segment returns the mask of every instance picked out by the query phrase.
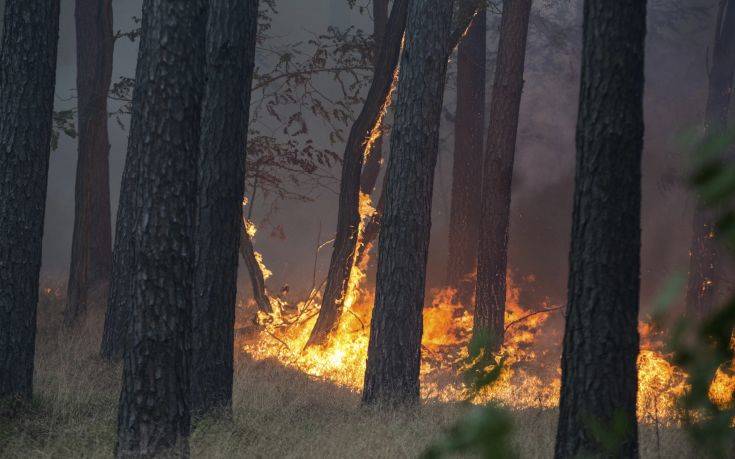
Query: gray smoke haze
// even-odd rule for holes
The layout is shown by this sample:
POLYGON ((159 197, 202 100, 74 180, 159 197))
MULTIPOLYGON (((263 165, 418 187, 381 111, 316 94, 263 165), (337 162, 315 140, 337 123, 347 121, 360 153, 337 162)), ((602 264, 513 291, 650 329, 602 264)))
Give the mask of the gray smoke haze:
MULTIPOLYGON (((538 1, 532 26, 516 159, 510 243, 510 267, 518 278, 536 277, 528 290, 530 302, 547 297, 556 304, 565 300, 575 150, 574 146, 581 37, 580 0, 565 2, 538 1), (564 38, 553 37, 546 21, 564 25, 564 38)), ((669 10, 674 10, 678 0, 652 2, 646 71, 646 132, 644 158, 643 247, 643 299, 645 304, 672 272, 686 270, 691 222, 692 198, 682 185, 666 186, 668 178, 681 175, 686 155, 676 137, 684 130, 701 126, 707 84, 706 59, 710 29, 714 21, 715 8, 709 8, 704 17, 670 19, 669 10)), ((254 221, 268 215, 271 226, 283 226, 286 238, 271 237, 269 227, 257 234, 255 244, 274 274, 268 285, 275 290, 286 282, 297 290, 311 286, 314 247, 321 224, 323 241, 330 238, 336 222, 337 195, 325 190, 314 196, 314 202, 280 201, 273 212, 270 206, 255 207, 254 221)), ((76 141, 62 136, 58 150, 52 153, 44 241, 44 275, 65 280, 68 267, 73 220, 76 141)), ((345 0, 279 0, 270 35, 289 41, 305 39, 331 25, 354 25, 369 33, 372 29, 370 16, 348 8, 345 0)), ((429 275, 429 286, 439 286, 444 279, 450 199, 452 154, 451 125, 445 118, 436 176, 429 275)), ((75 71, 74 0, 62 0, 62 11, 57 83, 57 111, 74 105, 75 71)), ((127 145, 127 131, 110 120, 112 217, 116 212, 121 174, 127 145)), ((123 38, 115 45, 114 78, 134 75, 137 45, 123 38)), ((114 0, 115 31, 133 28, 132 16, 140 17, 141 0, 114 0)), ((492 62, 496 47, 497 18, 489 19, 488 48, 492 62)), ((320 254, 317 278, 324 277, 330 254, 329 246, 320 254)), ((455 112, 454 86, 450 78, 445 103, 446 111, 455 112)), ((321 142, 327 130, 313 132, 321 142)), ((487 84, 491 89, 493 71, 490 67, 487 84)), ((715 0, 700 0, 701 5, 712 6, 715 0)), ((338 144, 331 147, 341 154, 343 146, 338 144)))

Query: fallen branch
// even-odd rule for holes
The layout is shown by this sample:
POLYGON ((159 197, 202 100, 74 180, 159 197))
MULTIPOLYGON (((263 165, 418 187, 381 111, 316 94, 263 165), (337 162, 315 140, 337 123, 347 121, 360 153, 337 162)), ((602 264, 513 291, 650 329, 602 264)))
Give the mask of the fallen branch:
POLYGON ((544 309, 530 313, 516 320, 512 321, 505 326, 504 332, 507 332, 510 327, 523 321, 533 316, 540 314, 548 313, 556 311, 561 309, 566 306, 559 306, 557 307, 544 309))

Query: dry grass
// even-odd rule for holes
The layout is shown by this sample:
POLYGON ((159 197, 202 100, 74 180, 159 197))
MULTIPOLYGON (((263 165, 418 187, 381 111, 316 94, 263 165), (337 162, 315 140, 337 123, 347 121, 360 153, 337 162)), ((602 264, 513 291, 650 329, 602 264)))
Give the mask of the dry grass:
MULTIPOLYGON (((315 381, 303 375, 268 362, 254 362, 243 358, 238 364, 234 392, 234 418, 231 423, 205 418, 193 431, 191 445, 192 457, 415 457, 463 412, 457 404, 428 403, 415 411, 385 411, 364 409, 359 406, 359 395, 325 382, 315 381)), ((119 365, 109 365, 97 356, 102 314, 97 314, 73 334, 65 333, 59 326, 61 314, 59 303, 45 296, 40 305, 35 394, 34 402, 12 412, 0 410, 0 457, 16 458, 43 457, 110 457, 114 442, 120 374, 119 365)), ((515 444, 522 457, 552 457, 556 413, 552 411, 525 411, 515 413, 515 444)), ((691 457, 683 432, 661 428, 657 441, 655 428, 641 427, 642 457, 691 457)))

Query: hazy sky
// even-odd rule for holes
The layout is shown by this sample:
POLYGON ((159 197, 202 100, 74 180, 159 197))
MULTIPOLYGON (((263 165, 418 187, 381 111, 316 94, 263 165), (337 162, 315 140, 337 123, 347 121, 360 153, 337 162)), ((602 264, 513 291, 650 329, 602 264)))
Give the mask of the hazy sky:
MULTIPOLYGON (((538 1, 535 6, 542 16, 565 18, 572 28, 562 48, 550 42, 540 22, 532 26, 519 131, 511 230, 510 267, 521 277, 536 275, 536 297, 550 296, 555 303, 564 299, 569 236, 579 67, 578 51, 582 28, 578 24, 580 0, 559 3, 538 1)), ((663 190, 660 179, 679 167, 683 153, 675 138, 678 132, 701 124, 706 86, 706 50, 711 18, 691 29, 673 31, 657 22, 649 34, 646 80, 646 149, 644 155, 643 288, 644 298, 655 294, 661 281, 676 269, 685 269, 691 225, 691 200, 683 189, 663 190)), ((316 238, 321 223, 323 241, 334 232, 337 196, 324 191, 313 203, 282 202, 271 221, 284 227, 286 240, 270 237, 267 230, 258 234, 255 243, 273 272, 272 290, 286 282, 298 288, 310 284, 316 238)), ((58 151, 52 152, 44 245, 44 274, 65 281, 71 243, 76 142, 62 137, 58 151)), ((371 32, 370 18, 348 9, 344 0, 280 0, 271 35, 290 42, 324 30, 330 23, 342 26, 353 24, 371 32)), ((438 285, 444 277, 452 154, 451 124, 443 120, 443 131, 447 138, 440 149, 435 190, 429 277, 430 285, 438 285)), ((73 0, 62 0, 61 32, 57 82, 57 110, 74 104, 75 77, 73 0)), ((126 149, 127 132, 110 122, 112 212, 117 208, 119 183, 126 149)), ((115 48, 114 76, 133 76, 138 44, 120 39, 115 48)), ((141 0, 114 0, 115 30, 129 30, 132 16, 140 16, 141 0)), ((497 21, 491 17, 488 38, 490 57, 494 56, 497 21)), ((455 104, 453 82, 449 83, 444 108, 453 113, 455 104)), ((319 272, 323 277, 330 254, 329 247, 320 255, 319 272)), ((492 68, 487 83, 492 86, 492 68)), ((342 145, 332 147, 341 154, 342 145)), ((259 211, 256 207, 255 220, 258 224, 259 211)))

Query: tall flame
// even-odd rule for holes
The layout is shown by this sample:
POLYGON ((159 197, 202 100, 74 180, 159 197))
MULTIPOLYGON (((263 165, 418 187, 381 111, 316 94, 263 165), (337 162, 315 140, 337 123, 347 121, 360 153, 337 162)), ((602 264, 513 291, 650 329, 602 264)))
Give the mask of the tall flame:
MULTIPOLYGON (((345 302, 345 311, 336 331, 323 346, 305 347, 320 307, 319 292, 313 291, 308 299, 290 308, 280 303, 280 315, 266 322, 252 335, 240 338, 239 347, 254 360, 272 360, 316 378, 358 391, 362 389, 369 337, 369 327, 374 294, 364 286, 367 255, 362 265, 353 269, 345 302)), ((520 288, 511 283, 509 275, 505 317, 507 326, 501 354, 506 357, 500 378, 495 384, 474 397, 473 402, 482 403, 491 400, 514 409, 537 408, 553 408, 558 406, 560 389, 561 319, 553 305, 542 304, 543 314, 520 305, 520 288)), ((469 308, 453 302, 454 293, 450 288, 431 291, 431 304, 424 308, 423 321, 421 384, 422 398, 444 401, 465 400, 467 395, 461 376, 472 331, 473 316, 469 308)), ((640 322, 641 349, 638 359, 638 417, 641 422, 675 426, 685 419, 676 401, 688 390, 686 372, 672 363, 672 356, 664 351, 664 336, 647 323, 640 322)), ((725 405, 732 403, 735 389, 735 376, 721 369, 711 385, 710 394, 713 401, 725 405)), ((369 210, 369 199, 363 197, 360 204, 369 210)))

